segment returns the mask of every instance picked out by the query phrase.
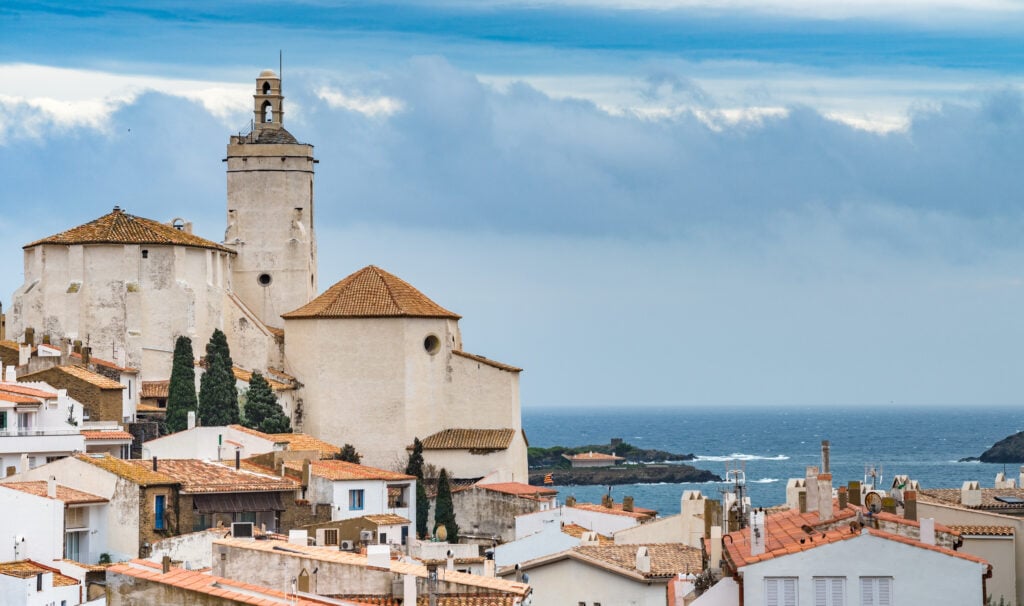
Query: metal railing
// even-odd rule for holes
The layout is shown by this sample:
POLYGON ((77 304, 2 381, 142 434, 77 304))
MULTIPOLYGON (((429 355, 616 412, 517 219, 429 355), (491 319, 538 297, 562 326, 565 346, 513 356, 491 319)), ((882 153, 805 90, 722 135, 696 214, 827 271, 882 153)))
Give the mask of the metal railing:
POLYGON ((15 429, 6 429, 0 430, 0 437, 16 437, 45 436, 74 435, 80 434, 80 430, 74 429, 33 428, 17 428, 15 429))

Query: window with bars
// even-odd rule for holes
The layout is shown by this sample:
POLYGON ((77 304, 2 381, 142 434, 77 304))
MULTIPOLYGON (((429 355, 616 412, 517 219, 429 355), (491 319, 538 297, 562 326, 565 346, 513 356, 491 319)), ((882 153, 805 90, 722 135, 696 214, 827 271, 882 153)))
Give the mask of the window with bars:
POLYGON ((324 545, 339 545, 339 529, 324 529, 324 545))
POLYGON ((798 606, 797 595, 797 578, 793 577, 765 577, 765 606, 798 606))
POLYGON ((813 579, 814 593, 814 606, 845 606, 845 577, 816 577, 813 579))
POLYGON ((861 597, 861 606, 891 606, 893 603, 893 579, 890 577, 860 577, 861 597))

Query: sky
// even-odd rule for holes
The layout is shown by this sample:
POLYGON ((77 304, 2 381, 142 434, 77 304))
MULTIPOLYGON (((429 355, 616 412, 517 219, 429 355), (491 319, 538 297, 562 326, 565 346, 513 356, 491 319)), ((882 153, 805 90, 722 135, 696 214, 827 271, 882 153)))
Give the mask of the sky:
POLYGON ((255 0, 70 3, 9 0, 0 5, 0 238, 0 299, 7 308, 22 279, 21 245, 105 215, 115 204, 140 217, 191 220, 197 234, 219 242, 226 224, 224 152, 229 136, 248 127, 257 73, 282 69, 286 128, 315 147, 320 289, 371 263, 404 278, 443 306, 460 314, 465 350, 524 368, 520 383, 523 407, 1017 405, 1024 399, 1024 242, 1024 3, 1017 0, 719 0, 517 0, 271 3, 255 0))

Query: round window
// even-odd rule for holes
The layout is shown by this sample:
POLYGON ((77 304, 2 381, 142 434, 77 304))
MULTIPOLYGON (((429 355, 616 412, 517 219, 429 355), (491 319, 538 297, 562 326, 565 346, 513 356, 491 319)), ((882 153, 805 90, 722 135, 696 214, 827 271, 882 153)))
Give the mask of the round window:
POLYGON ((424 340, 424 348, 428 353, 432 355, 437 353, 440 349, 440 340, 437 336, 433 335, 428 335, 424 340))
POLYGON ((259 284, 262 286, 267 286, 271 284, 272 279, 270 275, 265 273, 259 275, 257 279, 259 284))

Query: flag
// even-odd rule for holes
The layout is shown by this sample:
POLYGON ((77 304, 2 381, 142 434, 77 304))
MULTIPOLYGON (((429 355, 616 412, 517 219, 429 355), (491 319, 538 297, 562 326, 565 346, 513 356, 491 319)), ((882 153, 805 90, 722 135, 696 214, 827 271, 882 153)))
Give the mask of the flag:
POLYGON ((547 473, 544 477, 543 483, 546 485, 553 485, 554 483, 553 478, 553 474, 551 473, 547 473))

